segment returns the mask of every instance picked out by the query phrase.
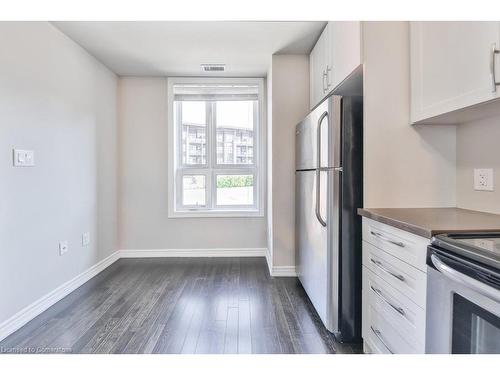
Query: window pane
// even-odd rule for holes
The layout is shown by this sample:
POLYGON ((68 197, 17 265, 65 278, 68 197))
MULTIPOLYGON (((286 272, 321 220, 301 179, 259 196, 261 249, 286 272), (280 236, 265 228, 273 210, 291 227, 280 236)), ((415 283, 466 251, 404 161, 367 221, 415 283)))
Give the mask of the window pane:
POLYGON ((205 175, 191 175, 189 176, 183 176, 182 187, 183 188, 182 195, 182 201, 184 206, 205 206, 206 202, 205 185, 206 187, 205 179, 205 175))
POLYGON ((181 102, 182 112, 182 163, 186 165, 202 165, 206 164, 207 146, 206 141, 207 137, 206 112, 205 102, 199 101, 186 101, 181 102))
POLYGON ((254 118, 253 114, 254 101, 218 101, 216 104, 217 164, 254 164, 254 118))
POLYGON ((216 181, 217 183, 217 192, 216 197, 217 201, 217 205, 221 206, 228 205, 226 206, 235 205, 254 205, 254 182, 253 175, 217 175, 216 181))

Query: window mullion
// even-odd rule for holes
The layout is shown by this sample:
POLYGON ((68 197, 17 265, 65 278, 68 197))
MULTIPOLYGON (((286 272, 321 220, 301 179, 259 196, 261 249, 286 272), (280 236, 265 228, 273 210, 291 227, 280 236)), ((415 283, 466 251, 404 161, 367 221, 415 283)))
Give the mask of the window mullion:
POLYGON ((212 208, 216 208, 216 202, 217 184, 215 172, 215 168, 217 167, 217 126, 216 122, 217 114, 216 100, 211 102, 212 111, 211 115, 212 131, 213 146, 212 153, 213 158, 212 161, 212 167, 211 172, 212 180, 211 178, 212 184, 211 190, 212 200, 212 208))
POLYGON ((253 166, 258 167, 260 162, 260 147, 262 147, 261 142, 261 132, 259 111, 260 105, 259 107, 258 101, 254 101, 253 106, 253 139, 252 150, 253 166))
POLYGON ((262 129, 260 124, 261 118, 259 111, 261 110, 261 106, 258 100, 253 102, 253 143, 252 152, 253 164, 254 168, 253 170, 254 192, 253 196, 254 202, 254 207, 259 207, 260 203, 260 195, 264 193, 261 187, 262 170, 260 170, 261 162, 261 147, 265 147, 261 142, 261 133, 262 129))
POLYGON ((176 167, 179 168, 183 165, 182 156, 182 146, 183 148, 182 139, 182 134, 183 130, 182 125, 182 117, 181 102, 175 102, 176 120, 175 131, 176 129, 176 137, 178 145, 176 155, 177 160, 175 161, 176 163, 176 167))
POLYGON ((207 150, 209 154, 208 161, 209 161, 208 165, 209 185, 207 185, 207 194, 209 201, 209 208, 212 209, 215 207, 214 192, 215 191, 213 175, 213 169, 216 157, 215 153, 216 147, 216 139, 214 135, 215 131, 214 120, 214 114, 215 110, 213 101, 206 101, 207 110, 208 132, 207 142, 208 140, 208 148, 207 150))

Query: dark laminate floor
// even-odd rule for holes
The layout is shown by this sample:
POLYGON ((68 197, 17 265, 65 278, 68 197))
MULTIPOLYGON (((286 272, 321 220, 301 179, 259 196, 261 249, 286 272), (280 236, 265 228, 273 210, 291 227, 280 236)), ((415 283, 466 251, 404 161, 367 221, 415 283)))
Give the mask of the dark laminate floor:
POLYGON ((322 325, 297 278, 270 278, 264 258, 157 258, 153 259, 122 259, 0 343, 3 352, 9 352, 134 353, 359 353, 362 347, 337 343, 322 325))

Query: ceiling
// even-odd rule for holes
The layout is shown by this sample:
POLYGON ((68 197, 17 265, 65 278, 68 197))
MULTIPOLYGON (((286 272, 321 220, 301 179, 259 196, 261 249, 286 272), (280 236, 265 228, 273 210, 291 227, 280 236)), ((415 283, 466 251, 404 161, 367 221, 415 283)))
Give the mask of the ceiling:
POLYGON ((93 22, 78 21, 52 22, 60 30, 119 75, 153 76, 164 75, 177 76, 181 75, 192 76, 210 75, 239 76, 266 76, 272 54, 308 54, 327 22, 273 22, 197 21, 93 22), (202 73, 200 63, 226 63, 226 71, 222 73, 202 73))

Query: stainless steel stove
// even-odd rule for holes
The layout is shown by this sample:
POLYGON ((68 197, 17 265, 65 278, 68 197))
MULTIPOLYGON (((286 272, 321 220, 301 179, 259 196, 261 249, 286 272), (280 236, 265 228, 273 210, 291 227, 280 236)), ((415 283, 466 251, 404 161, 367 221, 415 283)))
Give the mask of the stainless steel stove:
POLYGON ((500 353, 500 233, 482 233, 469 233, 438 235, 432 239, 432 245, 428 247, 427 266, 427 296, 426 353, 449 353, 472 354, 500 353))

